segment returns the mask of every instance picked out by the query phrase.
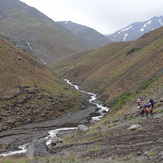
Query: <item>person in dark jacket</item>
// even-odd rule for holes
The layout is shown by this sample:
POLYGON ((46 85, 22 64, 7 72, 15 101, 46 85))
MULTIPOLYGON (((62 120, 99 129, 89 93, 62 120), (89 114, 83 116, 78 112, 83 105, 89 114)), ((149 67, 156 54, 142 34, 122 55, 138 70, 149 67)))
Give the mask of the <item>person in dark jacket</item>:
POLYGON ((155 103, 153 99, 151 97, 149 101, 151 103, 152 109, 154 107, 154 103, 155 103))

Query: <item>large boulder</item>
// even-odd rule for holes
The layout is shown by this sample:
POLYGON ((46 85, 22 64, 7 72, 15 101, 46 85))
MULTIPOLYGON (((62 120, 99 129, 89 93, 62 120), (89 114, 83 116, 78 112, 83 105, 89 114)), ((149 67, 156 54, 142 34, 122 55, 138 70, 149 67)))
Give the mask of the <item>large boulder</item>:
POLYGON ((41 157, 53 154, 55 153, 50 149, 47 147, 45 140, 39 139, 41 140, 36 140, 36 139, 34 140, 28 145, 26 153, 26 157, 30 159, 33 159, 35 157, 41 157))
POLYGON ((90 129, 85 125, 81 124, 77 126, 80 131, 86 131, 90 129))
POLYGON ((59 137, 55 136, 51 138, 51 145, 54 146, 58 144, 58 143, 62 143, 62 138, 57 138, 59 137))

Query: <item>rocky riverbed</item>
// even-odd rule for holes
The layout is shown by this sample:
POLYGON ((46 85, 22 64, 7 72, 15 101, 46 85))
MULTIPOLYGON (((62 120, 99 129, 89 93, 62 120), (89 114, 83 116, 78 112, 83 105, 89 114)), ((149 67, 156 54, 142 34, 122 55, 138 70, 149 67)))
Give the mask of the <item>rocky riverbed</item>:
MULTIPOLYGON (((14 127, 9 129, 1 130, 0 137, 0 153, 9 152, 17 150, 19 150, 19 147, 25 144, 29 144, 32 140, 37 139, 45 138, 48 134, 49 131, 52 130, 65 127, 75 127, 80 124, 88 124, 93 120, 99 120, 106 112, 108 108, 102 106, 98 101, 94 102, 97 98, 95 94, 88 92, 86 92, 81 90, 80 91, 78 86, 73 84, 68 80, 65 80, 66 82, 72 86, 73 86, 82 93, 82 97, 86 99, 82 100, 86 102, 84 102, 85 107, 79 111, 74 113, 64 114, 58 118, 56 118, 53 120, 51 120, 35 123, 24 125, 22 125, 18 127, 14 127), (85 109, 86 105, 88 107, 85 109)), ((19 90, 19 91, 15 96, 13 95, 12 97, 6 96, 4 99, 10 100, 16 97, 22 93, 22 92, 29 93, 28 87, 24 87, 19 90)), ((35 93, 39 91, 36 88, 34 92, 34 90, 30 91, 33 95, 41 96, 41 100, 44 97, 35 93)), ((45 95, 47 99, 51 99, 53 98, 49 95, 45 95)), ((26 100, 25 97, 23 102, 26 100)))
POLYGON ((96 109, 98 109, 94 106, 90 106, 88 109, 82 110, 78 112, 65 115, 64 115, 57 119, 48 121, 25 125, 19 127, 13 128, 9 130, 5 130, 0 132, 0 151, 1 153, 18 149, 19 146, 30 142, 34 139, 38 139, 43 138, 47 136, 49 130, 53 130, 57 128, 66 127, 73 127, 78 125, 79 124, 84 124, 88 123, 91 117, 90 116, 91 113, 95 112, 96 109))
MULTIPOLYGON (((136 114, 136 109, 134 112, 126 113, 118 117, 115 117, 111 120, 106 118, 105 115, 101 122, 100 120, 100 125, 91 125, 90 130, 81 132, 82 131, 76 131, 65 133, 59 133, 58 136, 63 138, 63 144, 60 146, 49 147, 55 152, 51 157, 46 158, 46 160, 41 159, 41 158, 36 161, 30 161, 30 163, 43 163, 48 162, 53 163, 56 158, 62 158, 59 163, 65 163, 70 156, 77 160, 76 162, 83 163, 87 162, 98 163, 105 163, 109 162, 116 163, 118 162, 123 163, 159 163, 163 162, 163 118, 163 109, 161 105, 158 108, 154 109, 154 117, 141 117, 136 114)), ((93 105, 88 107, 88 108, 75 113, 64 115, 56 119, 42 122, 25 125, 7 130, 1 131, 0 136, 0 152, 2 153, 10 151, 17 150, 19 146, 30 142, 35 139, 45 138, 50 130, 52 130, 64 127, 75 127, 80 124, 85 124, 89 125, 91 120, 92 114, 97 113, 97 105, 93 105)))

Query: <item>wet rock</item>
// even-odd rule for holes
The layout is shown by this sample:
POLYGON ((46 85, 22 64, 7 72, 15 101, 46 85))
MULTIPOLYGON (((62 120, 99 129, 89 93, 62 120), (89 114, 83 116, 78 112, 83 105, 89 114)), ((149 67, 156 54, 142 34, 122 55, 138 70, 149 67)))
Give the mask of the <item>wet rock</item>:
POLYGON ((33 159, 35 157, 40 157, 47 156, 55 153, 50 149, 47 147, 45 140, 35 140, 37 139, 34 140, 28 145, 26 153, 26 157, 29 159, 33 159))

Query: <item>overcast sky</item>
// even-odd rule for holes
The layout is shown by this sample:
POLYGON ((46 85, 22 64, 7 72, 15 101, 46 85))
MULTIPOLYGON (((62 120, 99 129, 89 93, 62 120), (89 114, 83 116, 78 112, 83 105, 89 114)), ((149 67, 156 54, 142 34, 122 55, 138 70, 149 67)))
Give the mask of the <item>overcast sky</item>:
POLYGON ((27 4, 36 8, 55 21, 70 21, 90 27, 95 29, 103 34, 110 34, 120 29, 129 25, 134 22, 140 22, 145 21, 155 16, 163 16, 163 0, 20 0, 27 4))

